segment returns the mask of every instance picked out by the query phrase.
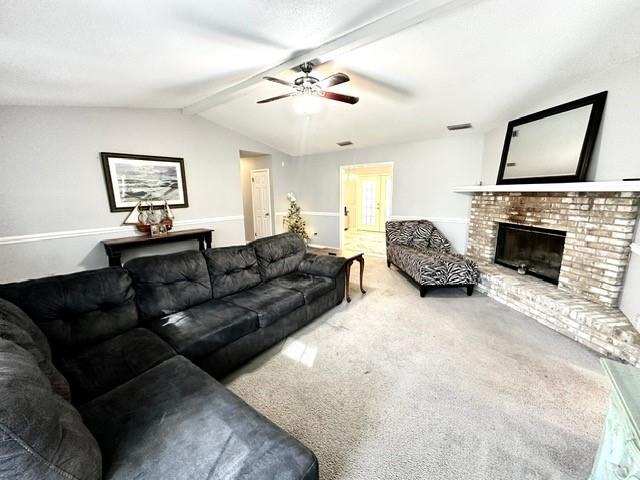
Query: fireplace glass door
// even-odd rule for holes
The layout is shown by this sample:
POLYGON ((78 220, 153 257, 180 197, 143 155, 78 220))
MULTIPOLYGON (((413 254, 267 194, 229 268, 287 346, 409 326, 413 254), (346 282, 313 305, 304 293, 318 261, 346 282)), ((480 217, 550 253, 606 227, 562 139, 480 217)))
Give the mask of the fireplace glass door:
POLYGON ((554 284, 558 284, 566 233, 562 231, 505 223, 499 223, 496 252, 495 263, 515 269, 522 273, 530 274, 554 284))

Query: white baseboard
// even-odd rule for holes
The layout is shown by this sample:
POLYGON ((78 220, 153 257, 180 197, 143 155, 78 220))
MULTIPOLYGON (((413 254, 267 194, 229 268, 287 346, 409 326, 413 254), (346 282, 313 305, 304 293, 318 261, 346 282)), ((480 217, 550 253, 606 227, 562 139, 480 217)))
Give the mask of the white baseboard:
POLYGON ((313 248, 324 249, 339 249, 339 247, 323 245, 316 244, 310 243, 309 242, 308 246, 313 248))

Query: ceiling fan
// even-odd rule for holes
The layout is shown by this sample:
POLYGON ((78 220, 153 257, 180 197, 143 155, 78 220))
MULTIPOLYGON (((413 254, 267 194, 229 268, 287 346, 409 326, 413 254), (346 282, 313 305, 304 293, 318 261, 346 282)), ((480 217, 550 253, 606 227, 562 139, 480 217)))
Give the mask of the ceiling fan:
POLYGON ((337 73, 320 80, 310 75, 314 65, 308 61, 299 66, 304 75, 291 82, 268 76, 262 77, 266 80, 288 86, 295 90, 289 93, 258 101, 258 104, 266 103, 284 98, 305 95, 313 95, 333 100, 351 104, 355 104, 359 101, 358 97, 327 91, 324 89, 350 81, 349 76, 343 73, 337 73))

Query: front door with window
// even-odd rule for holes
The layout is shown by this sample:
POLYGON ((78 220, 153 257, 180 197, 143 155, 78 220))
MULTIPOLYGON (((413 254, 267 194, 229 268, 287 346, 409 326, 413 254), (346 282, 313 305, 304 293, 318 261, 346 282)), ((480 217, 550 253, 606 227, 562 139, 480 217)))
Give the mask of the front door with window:
POLYGON ((357 190, 357 227, 359 230, 383 232, 385 227, 385 222, 389 216, 388 205, 390 205, 389 199, 391 192, 391 177, 387 175, 367 175, 358 177, 357 190))

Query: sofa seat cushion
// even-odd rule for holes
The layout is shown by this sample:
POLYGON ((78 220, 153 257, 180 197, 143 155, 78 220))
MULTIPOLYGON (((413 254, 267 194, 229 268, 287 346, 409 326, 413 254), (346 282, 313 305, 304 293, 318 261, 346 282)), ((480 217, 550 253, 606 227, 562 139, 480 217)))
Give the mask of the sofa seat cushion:
POLYGON ((261 283, 261 279, 259 271, 257 258, 253 247, 249 246, 231 246, 233 247, 216 248, 208 249, 203 253, 207 264, 212 286, 213 298, 219 298, 248 289, 261 283))
POLYGON ((74 404, 81 404, 127 381, 167 359, 175 355, 174 350, 153 332, 143 328, 137 328, 98 344, 88 347, 71 357, 60 357, 56 362, 71 384, 74 404))
POLYGON ((258 315, 258 325, 263 328, 272 324, 295 309, 304 305, 304 297, 299 291, 291 290, 267 283, 236 294, 224 297, 224 301, 250 310, 254 312, 258 315))
POLYGON ((180 355, 164 362, 132 380, 80 408, 87 424, 102 448, 105 480, 114 480, 175 478, 194 479, 316 479, 318 474, 315 456, 300 443, 254 410, 203 371, 180 355))
POLYGON ((399 245, 388 245, 387 250, 387 256, 390 261, 405 272, 419 284, 436 286, 449 285, 468 285, 477 283, 478 274, 477 265, 470 259, 462 255, 451 253, 447 253, 434 249, 420 249, 399 245))
POLYGON ((0 338, 0 479, 100 480, 102 476, 101 453, 98 444, 84 424, 80 415, 71 404, 52 391, 50 383, 31 354, 13 342, 0 338))
POLYGON ((297 291, 301 293, 308 304, 335 288, 335 280, 329 277, 299 272, 294 272, 275 279, 269 282, 270 285, 297 291))
POLYGON ((142 319, 147 320, 160 317, 184 310, 212 299, 211 283, 205 260, 200 251, 185 251, 172 254, 136 258, 126 263, 125 267, 132 276, 135 290, 138 309, 142 319))
POLYGON ((243 336, 258 329, 257 313, 232 304, 217 300, 211 300, 200 305, 149 322, 147 326, 170 344, 177 352, 190 358, 196 358, 207 355, 243 336))

